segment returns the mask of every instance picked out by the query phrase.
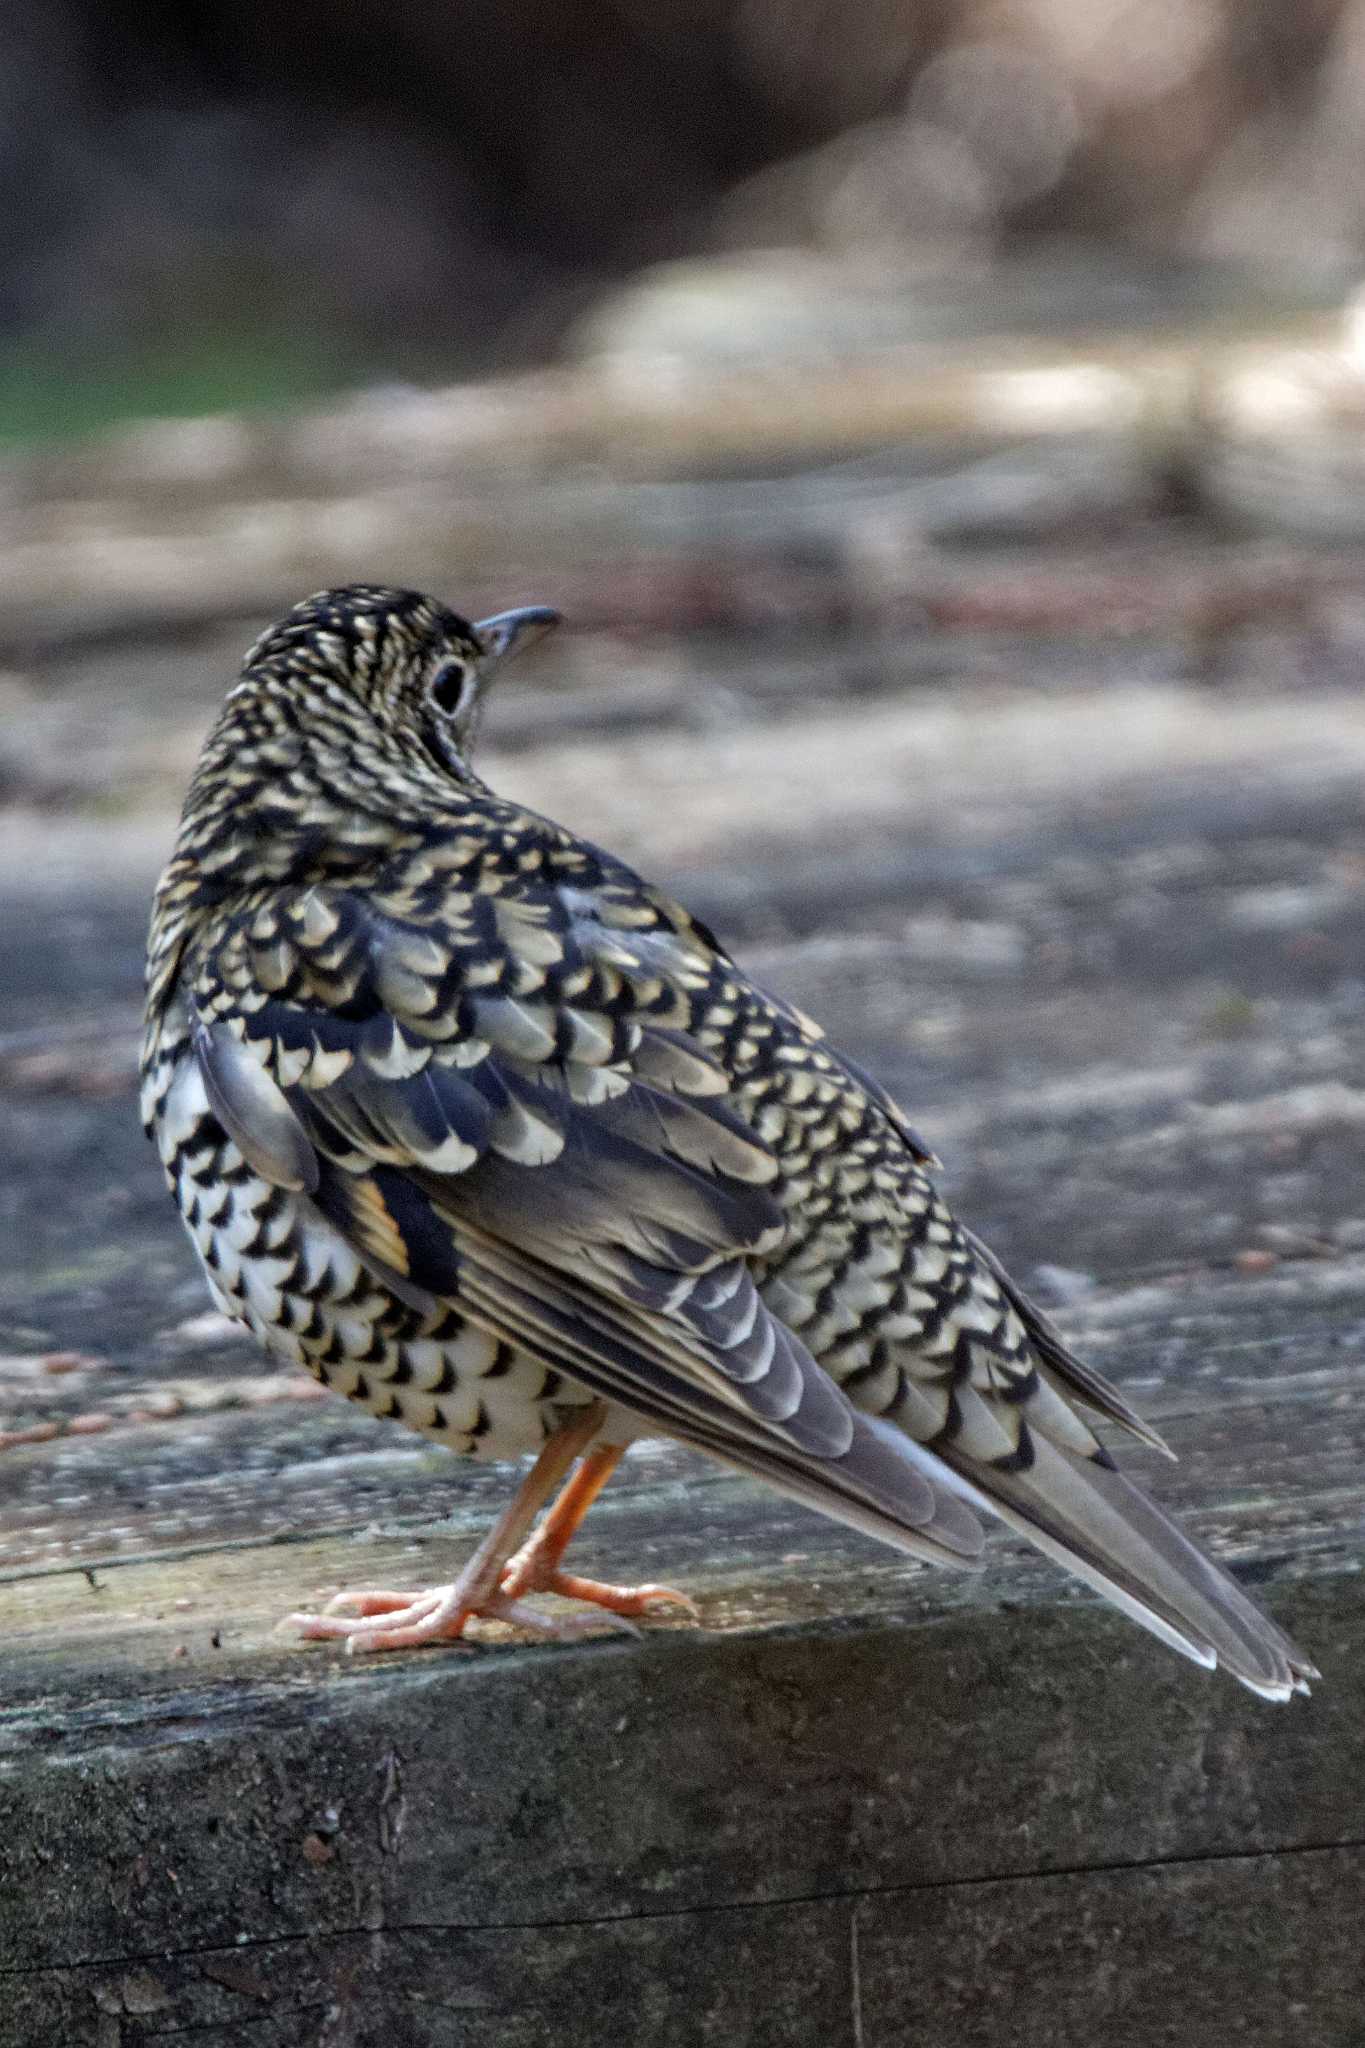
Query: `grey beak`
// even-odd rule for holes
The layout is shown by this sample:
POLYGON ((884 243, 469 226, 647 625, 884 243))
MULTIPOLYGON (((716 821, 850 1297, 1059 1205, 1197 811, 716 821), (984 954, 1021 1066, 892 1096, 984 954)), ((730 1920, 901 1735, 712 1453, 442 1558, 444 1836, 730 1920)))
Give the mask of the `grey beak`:
POLYGON ((528 606, 510 610, 475 622, 474 630, 492 660, 500 661, 515 652, 520 652, 533 645, 547 634, 559 623, 560 615, 554 609, 543 606, 528 606))

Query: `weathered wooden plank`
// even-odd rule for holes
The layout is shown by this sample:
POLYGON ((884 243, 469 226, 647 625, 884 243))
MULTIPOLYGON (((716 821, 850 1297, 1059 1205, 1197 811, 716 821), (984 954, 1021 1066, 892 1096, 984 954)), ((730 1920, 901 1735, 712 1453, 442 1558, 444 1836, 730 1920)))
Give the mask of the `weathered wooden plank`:
POLYGON ((1066 1329, 1176 1441, 1182 1465, 1132 1460, 1316 1652, 1328 1679, 1314 1700, 1277 1713, 1188 1669, 1004 1542, 983 1576, 929 1573, 669 1448, 634 1455, 584 1532, 583 1567, 672 1578, 698 1594, 706 1622, 565 1648, 509 1642, 360 1664, 272 1633, 277 1614, 350 1578, 427 1579, 466 1551, 507 1483, 282 1379, 204 1319, 201 1287, 134 1120, 129 1082, 145 889, 164 818, 68 840, 66 878, 11 871, 0 962, 0 1430, 52 1432, 0 1450, 0 2044, 132 2044, 187 2030, 208 2042, 560 2042, 1000 2039, 1081 2039, 1110 1999, 1118 2043, 1259 2037, 1352 2040, 1349 1966, 1364 1838, 1361 1339, 1365 1329, 1365 1028, 1357 984, 1365 921, 1359 710, 1328 693, 1283 710, 1137 691, 1004 705, 998 694, 861 703, 836 718, 745 703, 725 732, 565 739, 553 723, 492 772, 632 853, 743 942, 746 956, 890 1079, 945 1154, 952 1197, 1022 1272, 1056 1261, 1066 1329))
MULTIPOLYGON (((409 1661, 402 1670, 339 1672, 321 1688, 282 1681, 99 1704, 62 1729, 28 1716, 42 1762, 3 1783, 9 1865, 2 1950, 22 1999, 47 1994, 72 2012, 146 1969, 165 2001, 145 2016, 148 2038, 203 2021, 203 1963, 232 1956, 293 2010, 300 1980, 342 1992, 347 1960, 394 1967, 387 2005, 369 1985, 356 1995, 370 2024, 403 2012, 414 2043, 449 2039, 406 1931, 450 1930, 436 1985, 524 2025, 526 2040, 599 2040, 620 1972, 654 1974, 660 2038, 691 2040, 755 2010, 734 1967, 748 1953, 754 1993, 780 2020, 787 1985, 812 2011, 845 2011, 849 1910, 862 1901, 864 2037, 890 2039, 913 2016, 927 2039, 952 2039, 993 1992, 1015 1989, 1041 2042, 1045 2011, 1083 2012, 1106 1978, 1138 1982, 1144 1945, 1183 1913, 1206 1958, 1190 1989, 1210 2023, 1218 2000, 1258 2002, 1272 1964, 1249 1969, 1222 1917, 1281 1900, 1258 1949, 1293 1959, 1278 1996, 1301 2007, 1309 2038, 1337 2040, 1357 1905, 1362 1832, 1360 1728, 1352 1697, 1365 1673, 1365 1631, 1355 1596, 1322 1586, 1277 1607, 1333 1646, 1333 1694, 1296 1717, 1278 1716, 1146 1656, 1112 1616, 1049 1607, 943 1617, 933 1627, 694 1638, 409 1661), (601 1975, 599 2000, 564 1995, 601 1975), (953 2023, 929 2030, 941 1997, 953 2023), (1129 1949, 1117 1932, 1134 1900, 1129 1949)), ((1121 2039, 1174 2040, 1176 1941, 1121 2039)))
POLYGON ((42 1974, 23 1995, 36 2027, 59 2013, 74 2032, 95 2013, 111 2045, 121 2040, 116 2014, 141 2021, 148 2041, 188 2030, 211 2048, 318 2040, 371 2048, 396 2040, 461 2044, 459 2048, 538 2048, 546 2039, 667 2041, 671 2048, 708 2048, 737 2040, 761 2048, 820 2041, 875 2048, 939 2039, 992 2048, 1003 2036, 1028 2048, 1101 2037, 1118 2048, 1311 2038, 1317 2048, 1353 2048, 1360 2040, 1360 1966, 1346 1905, 1365 1877, 1361 1851, 1325 1849, 1288 1857, 1252 1857, 926 1890, 892 1887, 860 1899, 835 1897, 677 1917, 667 1913, 595 1923, 490 1931, 443 1922, 264 1945, 228 1946, 125 1968, 42 1974), (1280 1930, 1285 1957, 1264 1938, 1269 1924, 1280 1930))

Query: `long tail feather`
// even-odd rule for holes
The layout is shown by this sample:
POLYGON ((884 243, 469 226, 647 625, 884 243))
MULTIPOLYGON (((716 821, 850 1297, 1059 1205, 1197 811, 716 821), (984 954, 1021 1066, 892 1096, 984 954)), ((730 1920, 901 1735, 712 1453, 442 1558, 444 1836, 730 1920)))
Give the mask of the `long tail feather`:
POLYGON ((1027 1470, 1010 1473, 975 1469, 972 1474, 998 1516, 1164 1642, 1207 1668, 1218 1664, 1259 1695, 1277 1701, 1308 1690, 1308 1680, 1319 1675, 1304 1654, 1160 1508, 1106 1460, 1077 1456, 1032 1436, 1033 1463, 1027 1470))

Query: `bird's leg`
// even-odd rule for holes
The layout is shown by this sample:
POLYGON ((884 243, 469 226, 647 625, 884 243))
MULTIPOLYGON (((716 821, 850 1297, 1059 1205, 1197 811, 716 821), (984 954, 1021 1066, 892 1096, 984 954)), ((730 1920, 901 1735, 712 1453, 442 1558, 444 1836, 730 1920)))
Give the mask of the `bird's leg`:
POLYGON ((513 1601, 532 1591, 548 1591, 592 1604, 620 1616, 643 1615, 654 1602, 678 1604, 696 1616, 696 1605, 685 1595, 664 1585, 650 1583, 629 1587, 613 1585, 563 1572, 559 1563, 592 1504, 623 1457, 624 1446, 602 1443, 588 1450, 540 1524, 504 1566, 500 1581, 502 1596, 513 1601))
MULTIPOLYGON (((295 1613, 286 1618, 306 1638, 343 1637, 348 1650, 368 1651, 459 1638, 472 1615, 509 1619, 554 1635, 581 1633, 589 1618, 573 1616, 555 1620, 518 1605, 514 1592, 502 1585, 508 1558, 526 1539, 543 1504, 600 1427, 605 1412, 604 1403, 595 1402, 548 1437, 529 1474, 454 1583, 411 1594, 374 1588, 340 1593, 321 1615, 295 1613), (349 1615, 334 1611, 343 1608, 355 1610, 349 1615), (376 1626, 378 1615, 388 1619, 376 1626)), ((611 1469, 610 1464, 577 1513, 575 1525, 611 1469)), ((565 1532, 560 1552, 573 1531, 565 1532)))

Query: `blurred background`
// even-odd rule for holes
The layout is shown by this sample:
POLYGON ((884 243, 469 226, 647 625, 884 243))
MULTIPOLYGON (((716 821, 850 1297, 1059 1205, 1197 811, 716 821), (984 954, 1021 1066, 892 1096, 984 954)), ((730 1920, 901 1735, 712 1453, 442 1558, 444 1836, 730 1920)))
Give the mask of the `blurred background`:
MULTIPOLYGON (((1081 9, 1052 0, 485 0, 311 0, 128 7, 56 0, 8 9, 0 32, 0 443, 13 457, 0 474, 1 594, 12 624, 266 610, 364 559, 389 575, 452 577, 479 601, 490 566, 545 573, 580 621, 667 630, 895 616, 943 624, 960 602, 923 550, 959 540, 1030 541, 1203 510, 1242 533, 1352 542, 1361 529, 1356 426, 1361 334, 1352 309, 1365 235, 1365 9, 1358 0, 1099 0, 1081 9)), ((1080 608, 1130 616, 1133 593, 1086 592, 1080 608)), ((1271 611, 1298 568, 1269 575, 1271 611)))
MULTIPOLYGON (((690 614, 778 611, 853 520, 837 605, 893 574, 906 534, 1037 532, 1199 497, 1259 529, 1352 533, 1350 459, 1307 444, 1353 415, 1359 338, 1348 315, 1365 236, 1365 10, 1358 0, 1098 0, 1082 9, 1049 0, 499 0, 322 0, 153 7, 54 0, 7 10, 0 41, 0 448, 70 448, 122 419, 198 420, 199 431, 126 438, 100 468, 12 467, 0 497, 9 540, 90 535, 91 517, 54 508, 124 498, 112 537, 157 533, 156 479, 276 507, 436 476, 486 509, 515 475, 578 472, 583 491, 545 509, 548 527, 612 519, 588 488, 597 477, 770 476, 823 455, 865 464, 762 508, 753 497, 640 499, 622 530, 667 535, 649 554, 647 585, 683 532, 713 560, 748 550, 759 590, 692 590, 690 614), (1236 357, 1235 345, 1326 348, 1316 361, 1236 357)), ((616 544, 591 609, 667 615, 680 596, 671 570, 661 602, 630 577, 616 544)), ((221 579, 248 546, 219 523, 207 545, 221 579)), ((293 585, 245 570, 233 597, 249 606, 293 585)), ((342 550, 387 526, 335 514, 342 550)), ((152 600, 188 603, 183 558, 152 600)), ((112 602, 138 578, 96 560, 112 602)), ((0 591, 23 603, 32 580, 13 572, 0 591)), ((456 561, 480 576, 477 543, 456 561)))
POLYGON ((1202 259, 1242 265, 1310 294, 1332 289, 1358 265, 1365 228, 1365 12, 1356 0, 1095 0, 576 0, 301 0, 286 8, 238 0, 167 6, 51 0, 9 8, 0 31, 0 295, 7 432, 77 427, 118 379, 151 406, 275 396, 345 381, 481 373, 544 358, 611 281, 658 260, 721 250, 808 249, 877 279, 974 268, 1044 237, 1083 237, 1155 269, 1202 259))

